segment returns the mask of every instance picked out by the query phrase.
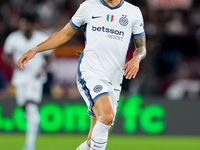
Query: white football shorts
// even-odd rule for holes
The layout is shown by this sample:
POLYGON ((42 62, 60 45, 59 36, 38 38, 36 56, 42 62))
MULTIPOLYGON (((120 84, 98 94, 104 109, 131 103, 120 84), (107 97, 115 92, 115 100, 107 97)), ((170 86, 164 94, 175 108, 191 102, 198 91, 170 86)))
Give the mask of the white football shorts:
POLYGON ((43 87, 43 83, 40 82, 42 81, 36 80, 35 81, 31 81, 30 83, 30 81, 16 86, 16 101, 17 105, 22 106, 24 106, 25 105, 27 101, 32 101, 38 104, 41 102, 42 98, 43 87))
POLYGON ((79 91, 86 103, 88 107, 88 109, 87 113, 92 116, 96 118, 95 114, 91 110, 96 100, 100 97, 106 95, 110 96, 111 99, 114 112, 116 114, 118 106, 119 98, 121 90, 122 89, 116 89, 112 86, 113 85, 105 80, 97 78, 92 77, 88 77, 77 81, 77 86, 79 91))

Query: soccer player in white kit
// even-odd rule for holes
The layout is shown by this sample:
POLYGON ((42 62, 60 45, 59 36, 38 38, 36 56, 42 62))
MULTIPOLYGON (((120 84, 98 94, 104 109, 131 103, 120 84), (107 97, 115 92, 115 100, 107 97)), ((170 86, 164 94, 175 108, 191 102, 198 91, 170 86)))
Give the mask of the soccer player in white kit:
POLYGON ((40 52, 57 47, 68 41, 77 31, 80 27, 85 26, 85 38, 86 36, 85 48, 80 57, 79 61, 77 83, 79 91, 80 92, 88 107, 87 113, 91 116, 91 125, 87 141, 81 144, 76 150, 105 150, 107 143, 108 133, 113 123, 117 109, 123 75, 128 79, 135 78, 136 75, 139 69, 139 63, 146 55, 146 40, 145 36, 143 18, 139 8, 123 0, 88 0, 81 4, 79 8, 68 24, 61 30, 52 35, 49 39, 33 48, 23 55, 18 62, 19 69, 23 69, 25 64, 37 53, 40 52), (125 64, 126 53, 133 37, 136 48, 132 59, 125 64))
POLYGON ((27 48, 31 48, 36 45, 48 38, 44 33, 37 31, 33 30, 34 19, 34 15, 24 15, 19 22, 19 30, 12 33, 8 36, 5 42, 3 56, 4 61, 14 68, 14 71, 12 79, 12 83, 16 89, 16 101, 17 105, 24 107, 25 112, 25 116, 27 123, 27 128, 25 144, 23 150, 34 150, 35 142, 38 132, 39 121, 40 119, 38 111, 38 105, 41 101, 42 98, 43 84, 46 80, 45 70, 48 65, 50 61, 51 56, 50 55, 50 51, 43 53, 41 53, 34 58, 34 61, 29 61, 31 62, 25 66, 27 67, 23 70, 20 70, 17 66, 17 62, 21 55, 27 51, 27 48))

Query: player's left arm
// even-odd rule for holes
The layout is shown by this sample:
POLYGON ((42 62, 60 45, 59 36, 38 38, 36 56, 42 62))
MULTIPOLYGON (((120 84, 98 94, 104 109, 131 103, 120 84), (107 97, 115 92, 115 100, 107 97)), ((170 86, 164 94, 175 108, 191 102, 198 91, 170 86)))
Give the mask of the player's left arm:
POLYGON ((126 78, 127 79, 135 78, 139 69, 139 67, 140 61, 146 57, 146 37, 145 35, 141 37, 134 38, 134 41, 136 49, 134 52, 133 57, 129 62, 127 62, 123 69, 125 71, 124 74, 124 75, 126 78))

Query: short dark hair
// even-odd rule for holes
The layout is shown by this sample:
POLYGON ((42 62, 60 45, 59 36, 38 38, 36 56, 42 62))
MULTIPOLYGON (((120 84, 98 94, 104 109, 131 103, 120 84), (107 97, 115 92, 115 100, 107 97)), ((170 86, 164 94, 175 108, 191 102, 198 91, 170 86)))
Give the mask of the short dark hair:
POLYGON ((22 19, 24 19, 29 22, 33 24, 35 23, 37 19, 37 15, 34 13, 22 13, 21 16, 22 19))

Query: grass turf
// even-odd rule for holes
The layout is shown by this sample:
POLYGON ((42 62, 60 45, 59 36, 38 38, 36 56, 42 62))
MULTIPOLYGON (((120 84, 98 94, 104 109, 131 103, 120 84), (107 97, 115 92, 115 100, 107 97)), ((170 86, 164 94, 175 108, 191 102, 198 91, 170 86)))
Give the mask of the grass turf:
MULTIPOLYGON (((183 137, 179 136, 180 137, 174 136, 140 136, 114 135, 110 135, 109 137, 108 144, 106 150, 200 150, 200 137, 195 137, 187 136, 183 137)), ((77 146, 81 143, 86 139, 87 135, 67 134, 41 134, 38 138, 36 144, 36 150, 75 150, 77 146)), ((21 150, 22 147, 24 142, 24 138, 25 138, 23 134, 0 134, 0 149, 3 150, 21 150)))

